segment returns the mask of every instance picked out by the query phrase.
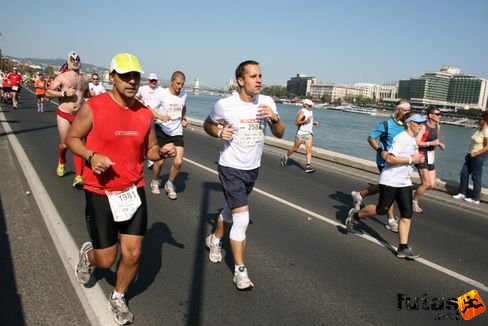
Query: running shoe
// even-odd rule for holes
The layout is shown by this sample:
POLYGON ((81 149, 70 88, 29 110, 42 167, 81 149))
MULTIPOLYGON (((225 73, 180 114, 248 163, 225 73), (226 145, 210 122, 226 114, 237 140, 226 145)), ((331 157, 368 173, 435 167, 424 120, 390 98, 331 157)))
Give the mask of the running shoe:
POLYGON ((56 171, 57 176, 62 177, 65 175, 65 164, 62 163, 58 161, 58 163, 56 171))
POLYGON ((238 290, 249 290, 253 288, 254 286, 248 275, 247 268, 243 266, 240 266, 236 272, 234 274, 233 281, 235 284, 238 290))
POLYGON ((90 280, 91 275, 95 267, 89 260, 88 256, 88 252, 93 249, 92 242, 85 242, 82 246, 79 253, 79 259, 78 263, 76 267, 75 276, 81 284, 87 284, 90 280))
POLYGON ((480 204, 480 201, 478 200, 476 200, 472 198, 466 198, 468 197, 464 198, 464 201, 469 202, 475 204, 480 204))
POLYGON ((412 208, 414 212, 421 213, 423 212, 423 210, 419 205, 417 200, 413 200, 412 203, 412 208))
POLYGON ((222 261, 221 245, 221 241, 220 240, 218 244, 214 244, 212 240, 214 239, 214 235, 212 234, 207 237, 205 242, 207 247, 208 249, 209 247, 209 260, 214 263, 218 263, 222 261))
POLYGON ((282 167, 286 167, 287 163, 287 158, 283 157, 280 159, 280 164, 282 167))
POLYGON ((154 164, 154 161, 148 160, 147 161, 147 167, 148 169, 152 169, 154 164))
POLYGON ((75 177, 72 185, 75 188, 82 188, 84 184, 83 176, 79 175, 75 177))
POLYGON ((359 211, 361 207, 363 198, 360 193, 361 192, 353 191, 352 190, 351 195, 353 199, 353 205, 355 210, 359 211))
POLYGON ((457 199, 463 199, 467 197, 463 194, 461 193, 460 193, 457 194, 452 196, 452 198, 457 199))
POLYGON ((312 173, 316 171, 310 164, 307 164, 305 169, 304 172, 307 173, 312 173))
POLYGON ((407 247, 407 248, 400 250, 397 251, 397 257, 403 259, 415 259, 420 257, 421 255, 414 251, 411 247, 407 247))
POLYGON ((112 311, 114 315, 114 318, 118 325, 127 325, 133 323, 134 319, 134 315, 129 309, 126 303, 125 297, 119 297, 113 298, 111 292, 108 302, 108 309, 112 311))
POLYGON ((395 233, 398 233, 398 221, 395 219, 388 219, 387 223, 385 224, 385 228, 395 233))
POLYGON ((164 188, 167 193, 168 197, 173 200, 177 199, 176 189, 175 188, 173 184, 170 184, 166 183, 164 188))
POLYGON ((151 193, 156 195, 160 195, 160 185, 158 180, 152 180, 150 184, 151 189, 151 193))
POLYGON ((353 231, 354 227, 358 222, 356 218, 354 216, 355 213, 359 211, 354 208, 353 208, 349 210, 348 216, 345 221, 345 223, 344 223, 348 230, 349 231, 353 231))

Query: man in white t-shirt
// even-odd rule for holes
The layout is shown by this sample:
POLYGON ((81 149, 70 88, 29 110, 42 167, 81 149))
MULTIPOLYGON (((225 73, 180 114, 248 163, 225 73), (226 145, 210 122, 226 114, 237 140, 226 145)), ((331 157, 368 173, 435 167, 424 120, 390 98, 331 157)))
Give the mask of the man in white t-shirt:
POLYGON ((97 73, 93 73, 91 76, 91 80, 88 87, 89 92, 91 97, 101 94, 106 92, 106 90, 102 84, 100 82, 100 78, 98 74, 97 73))
MULTIPOLYGON (((165 184, 164 188, 169 198, 173 200, 177 199, 176 189, 173 183, 181 168, 183 161, 184 150, 183 129, 187 127, 186 110, 186 104, 187 94, 182 91, 186 78, 183 72, 179 71, 175 71, 171 77, 170 85, 168 88, 156 93, 146 105, 153 110, 153 114, 155 118, 156 135, 160 147, 172 142, 176 148, 176 155, 173 159, 173 163, 170 170, 167 182, 165 184)), ((159 175, 165 160, 163 159, 154 163, 152 168, 153 172, 153 178, 151 182, 151 193, 160 195, 160 184, 159 175)))
MULTIPOLYGON (((150 73, 148 76, 146 85, 140 87, 135 97, 143 103, 143 104, 147 106, 151 100, 155 95, 164 89, 158 85, 158 76, 154 73, 150 73)), ((150 160, 147 160, 147 168, 152 169, 154 162, 150 160)))
POLYGON ((290 156, 299 149, 300 145, 303 143, 305 144, 306 154, 306 166, 304 172, 309 173, 315 172, 315 170, 311 164, 312 155, 313 135, 313 126, 320 124, 314 120, 313 113, 312 109, 313 103, 310 99, 305 99, 303 102, 303 106, 297 114, 295 122, 297 129, 295 140, 294 144, 288 149, 286 154, 281 158, 280 163, 282 167, 286 167, 289 156, 290 156))
POLYGON ((163 90, 163 88, 158 85, 158 78, 156 74, 154 73, 149 73, 147 81, 147 85, 141 86, 138 91, 136 95, 136 98, 142 102, 143 104, 147 106, 148 104, 154 96, 155 94, 163 90))
POLYGON ((359 211, 353 207, 349 212, 349 214, 345 222, 348 230, 353 231, 354 225, 358 223, 359 219, 381 215, 385 215, 395 200, 400 210, 400 218, 398 225, 399 246, 396 254, 398 258, 415 259, 421 256, 408 245, 409 234, 413 212, 412 197, 412 189, 411 174, 413 170, 413 165, 425 162, 425 156, 419 153, 416 138, 422 127, 426 119, 413 112, 409 112, 403 118, 403 123, 406 129, 393 138, 392 145, 388 150, 385 160, 385 165, 381 172, 379 184, 380 190, 379 197, 377 205, 368 205, 359 211))
POLYGON ((236 80, 239 87, 239 91, 224 99, 218 101, 204 123, 204 129, 210 136, 217 137, 225 143, 219 159, 218 170, 226 202, 222 211, 217 220, 214 233, 206 237, 206 246, 210 249, 209 258, 211 262, 217 263, 222 261, 221 246, 221 241, 226 229, 231 225, 229 236, 235 266, 233 280, 238 290, 246 290, 255 287, 249 278, 244 262, 244 253, 246 245, 246 232, 249 221, 249 215, 248 196, 251 192, 258 175, 263 150, 266 127, 268 124, 273 135, 279 138, 283 137, 285 126, 280 119, 274 102, 270 96, 259 95, 262 89, 261 70, 259 64, 255 61, 248 60, 240 63, 235 72, 236 80))

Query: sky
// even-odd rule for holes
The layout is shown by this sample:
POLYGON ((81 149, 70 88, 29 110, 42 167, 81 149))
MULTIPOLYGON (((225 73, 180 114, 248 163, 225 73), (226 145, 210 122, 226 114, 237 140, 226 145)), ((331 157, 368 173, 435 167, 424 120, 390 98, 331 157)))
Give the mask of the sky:
POLYGON ((331 83, 386 83, 419 76, 427 72, 437 71, 444 65, 454 65, 463 72, 488 79, 488 0, 310 0, 184 1, 145 0, 141 1, 35 1, 16 0, 0 3, 0 45, 3 55, 25 58, 64 58, 72 49, 79 53, 83 62, 108 68, 112 56, 120 52, 129 52, 138 56, 146 75, 156 73, 161 80, 167 80, 173 71, 180 70, 186 74, 188 85, 198 78, 203 85, 221 88, 233 78, 236 66, 242 61, 250 59, 260 62, 265 85, 285 85, 287 80, 299 73, 315 77, 320 81, 331 83))

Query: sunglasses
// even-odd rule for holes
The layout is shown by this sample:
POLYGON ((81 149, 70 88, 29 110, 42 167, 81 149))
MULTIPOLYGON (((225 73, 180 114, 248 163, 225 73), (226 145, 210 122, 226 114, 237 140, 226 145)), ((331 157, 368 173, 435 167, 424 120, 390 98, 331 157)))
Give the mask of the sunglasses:
POLYGON ((157 83, 157 80, 148 80, 152 83, 157 83))
POLYGON ((431 113, 437 116, 441 116, 441 113, 431 113))
POLYGON ((92 78, 93 81, 98 81, 100 79, 96 78, 92 78))

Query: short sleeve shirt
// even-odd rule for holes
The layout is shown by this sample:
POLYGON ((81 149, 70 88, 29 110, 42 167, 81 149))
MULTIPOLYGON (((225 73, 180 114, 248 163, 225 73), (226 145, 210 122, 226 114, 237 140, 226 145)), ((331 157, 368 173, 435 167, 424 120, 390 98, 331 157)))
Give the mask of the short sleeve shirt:
POLYGON ((233 132, 232 140, 224 142, 224 148, 220 156, 219 165, 244 170, 251 170, 259 167, 264 146, 264 140, 267 123, 258 118, 258 105, 265 104, 271 107, 273 112, 277 113, 276 105, 271 97, 263 95, 257 95, 254 100, 250 103, 242 101, 238 93, 234 92, 231 96, 217 101, 209 116, 212 121, 222 124, 225 126, 232 124, 233 132))
POLYGON ((171 118, 166 122, 156 119, 155 123, 160 126, 164 133, 169 136, 178 136, 183 134, 182 119, 183 110, 186 105, 187 94, 183 91, 178 95, 173 95, 168 88, 163 90, 154 95, 147 105, 162 115, 167 115, 171 118))
POLYGON ((470 153, 476 152, 482 149, 484 144, 484 138, 488 138, 488 128, 485 127, 484 129, 480 131, 481 130, 476 131, 471 138, 471 140, 470 153))
MULTIPOLYGON (((413 170, 413 164, 402 164, 390 165, 386 162, 385 166, 380 175, 380 184, 395 187, 404 187, 412 185, 411 178, 411 174, 413 170)), ((409 157, 415 154, 418 154, 418 146, 415 137, 411 136, 405 131, 403 131, 394 138, 392 144, 391 148, 388 153, 397 157, 409 157)))

